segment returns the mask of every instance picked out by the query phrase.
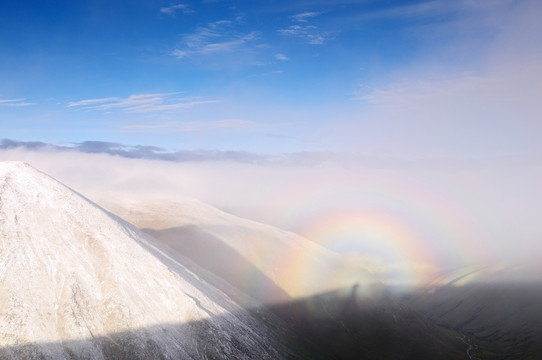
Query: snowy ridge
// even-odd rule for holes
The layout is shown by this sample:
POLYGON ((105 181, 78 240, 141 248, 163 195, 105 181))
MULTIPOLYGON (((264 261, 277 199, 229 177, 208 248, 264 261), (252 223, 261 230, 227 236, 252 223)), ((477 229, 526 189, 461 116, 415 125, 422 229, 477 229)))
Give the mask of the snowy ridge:
MULTIPOLYGON (((359 263, 348 259, 296 234, 268 225, 234 216, 197 200, 188 198, 177 202, 166 200, 146 199, 142 197, 129 198, 111 194, 106 197, 97 197, 95 201, 110 211, 127 220, 139 228, 150 230, 151 234, 174 249, 179 249, 184 241, 191 248, 193 242, 201 242, 210 237, 238 253, 246 262, 252 265, 260 272, 264 274, 292 298, 298 298, 349 287, 356 284, 369 290, 381 288, 382 284, 359 263)), ((214 261, 218 263, 223 262, 222 268, 227 268, 232 259, 225 253, 220 253, 219 247, 213 246, 216 253, 214 261)), ((231 277, 244 278, 252 271, 249 267, 239 265, 239 271, 231 277)), ((250 291, 250 287, 237 280, 236 286, 240 286, 252 296, 258 296, 250 291)), ((184 246, 180 251, 191 251, 184 246)))
POLYGON ((152 239, 56 181, 23 163, 0 163, 0 357, 51 358, 60 359, 72 356, 99 359, 107 356, 100 338, 114 339, 113 343, 132 358, 164 357, 173 358, 235 357, 240 358, 277 358, 280 347, 265 328, 223 294, 205 282, 183 265, 169 260, 166 252, 152 239), (122 334, 129 339, 129 346, 114 334, 122 334), (24 353, 17 353, 17 348, 24 348, 24 353))

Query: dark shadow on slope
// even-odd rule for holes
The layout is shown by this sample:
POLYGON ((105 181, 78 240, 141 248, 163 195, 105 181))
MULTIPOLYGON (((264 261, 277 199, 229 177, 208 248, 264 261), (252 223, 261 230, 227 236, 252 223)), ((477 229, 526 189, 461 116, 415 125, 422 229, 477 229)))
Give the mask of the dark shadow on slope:
POLYGON ((370 294, 359 294, 357 284, 348 289, 321 294, 309 298, 296 300, 286 304, 271 306, 272 311, 287 323, 296 343, 317 352, 322 358, 329 359, 465 359, 464 346, 456 337, 454 333, 437 327, 402 302, 386 291, 370 294))
MULTIPOLYGON (((453 334, 434 326, 410 308, 402 301, 388 293, 383 287, 375 287, 376 293, 367 294, 364 287, 353 284, 351 288, 319 295, 304 299, 297 299, 270 305, 257 305, 247 306, 248 302, 241 303, 257 321, 252 323, 256 326, 264 325, 280 342, 275 348, 288 349, 282 357, 295 358, 294 353, 304 359, 465 359, 464 344, 453 334)), ((215 274, 201 268, 188 259, 179 251, 173 252, 166 244, 149 236, 148 241, 139 243, 170 269, 198 287, 205 293, 206 284, 197 277, 202 276, 211 283, 221 289, 233 299, 240 302, 233 289, 220 285, 220 272, 215 274), (197 275, 178 264, 183 264, 196 271, 197 275)), ((207 255, 215 240, 224 252, 229 248, 214 237, 204 247, 207 255)), ((245 316, 240 313, 234 316, 245 316)))
POLYGON ((474 349, 475 356, 484 359, 520 359, 533 360, 542 358, 542 282, 521 282, 490 282, 474 283, 461 286, 445 286, 411 294, 408 298, 409 303, 417 310, 426 315, 428 319, 442 326, 463 333, 477 344, 478 349, 474 349))
POLYGON ((331 292, 304 299, 297 300, 267 308, 278 316, 264 319, 245 313, 223 315, 185 324, 174 325, 166 324, 84 340, 16 346, 0 349, 0 358, 33 359, 49 359, 58 358, 62 355, 72 359, 92 358, 92 354, 103 354, 106 359, 184 359, 188 358, 205 359, 398 359, 465 359, 465 346, 455 335, 433 326, 413 311, 383 293, 368 298, 357 293, 357 286, 346 291, 331 292), (232 318, 243 319, 243 323, 253 324, 249 330, 229 327, 232 318), (188 341, 192 346, 185 346, 188 341))
MULTIPOLYGON (((307 359, 465 359, 465 345, 457 338, 455 333, 436 327, 382 287, 375 287, 369 297, 366 291, 354 284, 351 288, 319 295, 304 299, 272 302, 254 307, 243 306, 271 328, 280 333, 288 348, 293 349, 307 359)), ((192 261, 206 269, 209 273, 198 271, 211 283, 232 296, 232 292, 218 283, 217 277, 222 278, 229 276, 229 282, 247 294, 254 297, 253 288, 246 288, 246 284, 238 280, 246 277, 248 272, 259 272, 256 268, 245 260, 234 250, 220 240, 195 228, 190 228, 185 234, 185 239, 180 242, 179 229, 149 234, 171 236, 168 241, 163 237, 157 242, 155 238, 150 239, 155 248, 150 245, 143 244, 150 252, 154 254, 171 269, 176 269, 175 263, 182 263, 185 255, 192 255, 192 261), (165 258, 157 252, 165 245, 175 249, 177 253, 167 252, 169 258, 165 258), (209 250, 222 256, 218 265, 209 259, 209 250), (196 250, 192 250, 191 239, 201 240, 196 250), (242 265, 231 270, 228 267, 238 261, 242 265)), ((262 274, 260 278, 267 282, 261 285, 265 290, 269 280, 262 274)), ((185 278, 185 272, 179 267, 178 273, 185 278)), ((256 293, 265 299, 267 292, 256 293)))
MULTIPOLYGON (((136 330, 116 333, 105 336, 98 336, 83 340, 30 344, 0 348, 0 359, 32 360, 37 359, 98 359, 102 358, 116 360, 124 359, 128 360, 149 359, 241 359, 302 359, 282 345, 280 341, 269 336, 265 337, 251 337, 249 341, 243 341, 242 334, 228 333, 214 325, 228 320, 215 318, 216 322, 203 320, 179 325, 163 324, 136 330)), ((258 333, 255 328, 249 330, 254 333, 258 333)))
POLYGON ((218 238, 196 226, 191 225, 162 230, 142 229, 147 233, 179 253, 189 258, 200 266, 225 280, 238 289, 258 300, 265 303, 271 303, 284 302, 292 299, 287 294, 260 270, 235 250, 218 238))

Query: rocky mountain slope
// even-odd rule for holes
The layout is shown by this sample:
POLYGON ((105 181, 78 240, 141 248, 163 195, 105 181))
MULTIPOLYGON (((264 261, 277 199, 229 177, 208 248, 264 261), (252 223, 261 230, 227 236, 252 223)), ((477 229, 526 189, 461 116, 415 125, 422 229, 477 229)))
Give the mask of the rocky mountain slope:
POLYGON ((196 267, 191 267, 171 258, 167 249, 153 239, 54 180, 25 164, 15 162, 0 164, 0 358, 38 359, 43 357, 58 359, 87 358, 91 359, 118 358, 137 359, 150 358, 173 359, 206 358, 271 359, 294 356, 283 345, 274 332, 199 276, 196 267))

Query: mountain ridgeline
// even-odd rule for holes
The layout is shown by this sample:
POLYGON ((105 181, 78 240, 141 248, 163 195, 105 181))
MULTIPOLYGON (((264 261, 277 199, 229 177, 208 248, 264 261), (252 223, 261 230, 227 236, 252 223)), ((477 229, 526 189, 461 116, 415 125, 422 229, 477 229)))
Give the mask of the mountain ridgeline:
POLYGON ((56 181, 22 163, 1 163, 0 171, 0 359, 195 359, 208 358, 271 359, 296 357, 273 330, 200 277, 197 268, 181 262, 182 258, 172 259, 160 243, 56 181))

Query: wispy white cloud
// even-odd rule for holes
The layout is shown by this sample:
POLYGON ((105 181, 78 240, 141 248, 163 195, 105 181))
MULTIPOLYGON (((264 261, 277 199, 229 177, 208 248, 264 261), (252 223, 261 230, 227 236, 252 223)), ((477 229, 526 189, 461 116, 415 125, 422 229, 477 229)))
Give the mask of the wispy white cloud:
POLYGON ((319 32, 317 27, 313 25, 304 25, 306 26, 298 25, 292 25, 287 28, 277 30, 281 35, 285 36, 296 37, 301 39, 305 41, 306 43, 316 45, 321 45, 325 43, 329 36, 329 34, 324 32, 319 32))
POLYGON ((428 1, 414 4, 400 5, 396 7, 391 7, 384 10, 380 10, 372 12, 367 12, 359 16, 369 18, 405 17, 412 17, 421 16, 425 17, 430 16, 435 16, 447 14, 461 6, 462 1, 454 2, 438 0, 428 1))
MULTIPOLYGON (((372 11, 354 12, 349 16, 345 16, 343 22, 380 20, 384 19, 395 20, 399 19, 408 20, 414 20, 425 19, 423 28, 426 29, 426 26, 431 26, 432 30, 436 30, 440 27, 449 29, 451 24, 458 24, 471 23, 470 25, 478 26, 478 31, 488 23, 496 21, 501 26, 504 20, 503 17, 508 17, 514 12, 513 7, 521 7, 521 4, 536 3, 532 1, 497 0, 493 1, 481 2, 465 0, 452 1, 442 0, 432 0, 409 4, 398 3, 398 5, 372 11)), ((455 33, 460 32, 461 28, 453 28, 455 33)))
POLYGON ((442 53, 449 56, 434 56, 429 60, 420 61, 414 66, 406 67, 398 71, 393 82, 364 92, 358 98, 365 101, 366 109, 370 109, 363 121, 352 121, 352 126, 345 126, 341 142, 369 143, 348 135, 354 133, 354 128, 366 131, 370 126, 371 139, 379 139, 372 151, 407 154, 418 156, 425 153, 440 154, 469 154, 473 156, 496 154, 540 153, 542 149, 536 136, 542 129, 539 117, 542 107, 538 97, 542 90, 542 48, 539 38, 531 36, 542 32, 542 4, 538 2, 518 2, 513 6, 505 6, 506 1, 500 1, 501 6, 485 4, 489 8, 483 12, 471 2, 463 2, 463 13, 470 15, 449 23, 446 31, 449 35, 457 29, 464 29, 454 33, 455 38, 448 43, 440 44, 442 53), (485 44, 475 37, 482 31, 493 35, 493 40, 485 44), (456 56, 464 61, 448 62, 450 56, 456 56), (472 59, 477 59, 473 67, 472 59))
POLYGON ((326 34, 309 34, 307 43, 309 44, 320 45, 324 44, 324 43, 326 40, 326 34))
POLYGON ((311 30, 316 29, 316 26, 311 25, 305 26, 297 25, 293 25, 285 29, 279 29, 278 32, 283 35, 295 36, 302 37, 300 36, 304 36, 311 30))
POLYGON ((275 54, 275 58, 278 60, 284 61, 288 60, 288 57, 284 54, 280 53, 276 53, 278 54, 275 54))
POLYGON ((69 102, 67 106, 69 107, 80 106, 85 106, 94 105, 102 103, 106 103, 118 100, 120 98, 111 97, 107 97, 109 98, 90 99, 77 101, 73 102, 69 102))
POLYGON ((13 107, 21 107, 35 105, 35 103, 27 102, 26 103, 25 99, 0 99, 0 106, 13 107))
POLYGON ((212 100, 197 98, 177 98, 173 96, 179 93, 158 93, 154 94, 135 94, 125 98, 114 97, 94 99, 87 99, 68 103, 67 107, 78 107, 86 109, 110 111, 117 110, 128 113, 147 113, 179 110, 192 107, 201 104, 217 102, 216 100, 212 100))
POLYGON ((172 56, 176 57, 177 59, 181 59, 188 55, 189 54, 185 51, 179 50, 180 49, 175 49, 169 54, 172 56))
POLYGON ((190 11, 188 5, 184 4, 176 4, 166 7, 164 7, 160 8, 160 12, 169 15, 173 16, 176 12, 181 11, 184 13, 189 13, 193 11, 190 11))
POLYGON ((240 49, 245 46, 250 42, 259 39, 259 34, 257 31, 245 32, 239 32, 235 30, 235 22, 228 20, 222 20, 207 24, 207 26, 197 28, 195 32, 185 35, 182 41, 182 45, 170 52, 170 55, 180 59, 191 56, 200 55, 208 55, 218 53, 225 53, 240 49))
POLYGON ((312 12, 308 11, 310 12, 305 12, 292 16, 292 19, 299 22, 308 22, 308 19, 315 17, 322 14, 322 12, 312 12))
POLYGON ((296 23, 286 28, 276 30, 283 36, 299 38, 308 44, 317 45, 322 45, 329 39, 329 33, 320 31, 317 26, 308 24, 310 20, 322 14, 322 12, 307 11, 307 12, 300 13, 290 17, 292 21, 296 23))
MULTIPOLYGON (((385 18, 402 17, 400 18, 423 17, 428 18, 448 15, 453 14, 459 14, 463 16, 484 16, 493 15, 497 12, 507 12, 512 7, 517 6, 520 2, 513 0, 498 0, 487 2, 482 2, 463 0, 458 1, 436 0, 432 0, 411 4, 402 4, 397 6, 356 15, 362 18, 385 18)), ((525 1, 524 4, 530 3, 525 1)))

